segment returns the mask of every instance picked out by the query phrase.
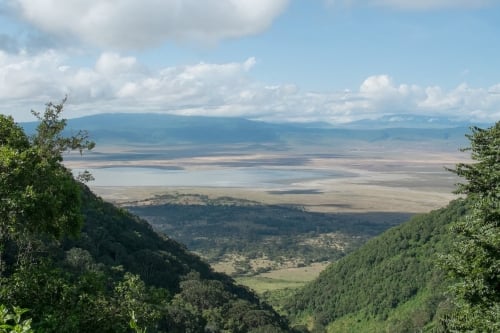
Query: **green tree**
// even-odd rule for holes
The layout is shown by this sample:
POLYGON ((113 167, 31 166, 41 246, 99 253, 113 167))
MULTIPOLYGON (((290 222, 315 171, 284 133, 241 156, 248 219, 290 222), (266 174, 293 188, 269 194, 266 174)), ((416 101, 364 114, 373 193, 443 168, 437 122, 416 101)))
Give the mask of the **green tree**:
MULTIPOLYGON (((28 137, 20 126, 16 124, 11 116, 0 115, 0 259, 3 255, 5 245, 8 240, 15 240, 20 250, 19 253, 24 255, 32 251, 34 234, 37 238, 44 237, 60 238, 64 235, 77 235, 83 222, 81 211, 80 184, 74 180, 72 173, 62 163, 64 151, 76 150, 81 153, 94 147, 94 143, 88 140, 88 134, 82 131, 68 137, 64 136, 63 131, 66 125, 66 119, 61 119, 65 98, 61 103, 56 105, 48 103, 43 114, 32 111, 40 122, 35 133, 32 137, 28 137)), ((87 173, 80 178, 85 181, 91 179, 87 173)), ((3 261, 0 261, 0 275, 4 269, 3 261)))
POLYGON ((13 313, 9 311, 6 305, 0 304, 0 333, 33 333, 33 330, 31 328, 31 319, 21 319, 24 313, 28 312, 28 310, 17 307, 13 307, 13 313))
POLYGON ((454 225, 452 230, 457 237, 456 245, 449 256, 445 257, 445 264, 451 274, 457 281, 452 288, 456 309, 445 321, 448 329, 454 331, 500 332, 500 327, 500 121, 488 129, 473 127, 471 134, 467 136, 472 146, 463 150, 471 151, 471 157, 474 163, 460 163, 451 171, 468 181, 458 185, 457 193, 466 195, 466 199, 470 206, 470 211, 464 219, 454 225))

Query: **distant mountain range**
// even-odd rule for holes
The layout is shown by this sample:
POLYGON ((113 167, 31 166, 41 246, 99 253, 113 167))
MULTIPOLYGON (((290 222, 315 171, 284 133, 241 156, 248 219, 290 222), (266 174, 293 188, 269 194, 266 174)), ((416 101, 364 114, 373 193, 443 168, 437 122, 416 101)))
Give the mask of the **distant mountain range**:
MULTIPOLYGON (((357 140, 370 142, 383 141, 418 141, 439 140, 460 143, 464 142, 464 134, 468 132, 468 127, 472 124, 452 121, 442 117, 429 117, 408 115, 402 116, 384 116, 375 120, 362 120, 336 127, 326 123, 269 123, 238 118, 187 116, 180 116, 161 114, 134 114, 116 113, 114 114, 101 114, 72 119, 68 121, 68 131, 72 132, 82 129, 88 130, 92 138, 100 144, 174 144, 178 143, 201 144, 268 143, 283 143, 292 141, 296 143, 312 143, 331 142, 331 140, 357 140)), ((22 123, 27 133, 35 131, 36 123, 22 123)))
POLYGON ((424 128, 428 129, 432 128, 434 129, 460 127, 468 127, 472 125, 483 127, 491 126, 490 124, 484 123, 473 123, 441 116, 427 116, 408 114, 404 114, 400 115, 385 115, 375 119, 365 119, 345 124, 344 126, 348 128, 370 129, 379 128, 424 128))

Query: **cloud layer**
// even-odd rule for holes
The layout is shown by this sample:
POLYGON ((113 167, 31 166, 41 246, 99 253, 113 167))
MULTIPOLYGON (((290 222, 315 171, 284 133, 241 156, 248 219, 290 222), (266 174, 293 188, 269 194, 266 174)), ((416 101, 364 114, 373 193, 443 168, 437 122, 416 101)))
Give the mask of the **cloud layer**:
POLYGON ((31 108, 40 109, 48 101, 56 102, 67 94, 69 98, 67 117, 80 116, 101 112, 164 112, 183 115, 237 116, 272 121, 322 121, 337 123, 377 117, 389 114, 415 114, 435 116, 439 115, 470 121, 495 121, 500 119, 500 83, 487 88, 473 88, 464 83, 451 90, 445 90, 437 86, 424 87, 412 84, 398 84, 388 75, 370 76, 360 83, 359 88, 338 92, 307 92, 292 84, 270 85, 251 79, 249 73, 258 63, 253 57, 241 62, 216 64, 212 63, 201 63, 177 67, 166 67, 159 70, 152 70, 133 57, 122 56, 117 53, 102 53, 91 67, 73 67, 68 64, 68 59, 52 50, 33 56, 23 53, 14 55, 0 52, 0 109, 2 113, 13 114, 18 121, 26 120, 31 108))
POLYGON ((46 33, 68 39, 76 38, 89 44, 108 49, 127 49, 142 48, 157 45, 167 40, 190 41, 206 43, 213 43, 221 39, 238 37, 256 34, 268 28, 276 17, 283 12, 290 0, 185 0, 181 1, 173 0, 79 0, 75 1, 59 0, 10 0, 11 7, 25 20, 46 33))
MULTIPOLYGON (((14 114, 19 121, 26 120, 31 108, 39 108, 49 101, 57 101, 68 94, 69 100, 68 108, 77 116, 100 112, 165 112, 187 115, 240 116, 249 118, 276 121, 323 121, 336 123, 376 117, 387 114, 405 114, 438 115, 474 121, 495 121, 500 118, 500 84, 485 88, 471 87, 464 83, 453 89, 446 90, 438 86, 422 86, 410 83, 398 83, 387 74, 371 76, 348 90, 331 92, 305 92, 294 84, 271 85, 252 79, 249 73, 258 63, 255 58, 229 63, 199 63, 175 67, 152 69, 134 57, 124 56, 116 51, 151 47, 169 41, 215 43, 220 40, 257 34, 267 29, 286 8, 290 0, 101 0, 7 0, 0 7, 0 14, 14 13, 33 28, 30 35, 14 38, 17 29, 0 33, 0 57, 0 112, 14 114), (23 38, 29 40, 28 45, 39 43, 54 47, 72 39, 79 50, 35 48, 19 51, 23 38), (82 51, 86 54, 101 51, 93 60, 86 57, 91 65, 79 68, 68 54, 82 51), (37 49, 46 51, 30 53, 37 49), (99 47, 90 50, 89 45, 99 47)), ((493 0, 321 0, 330 5, 380 6, 400 10, 433 10, 437 9, 479 7, 493 4, 493 0)))

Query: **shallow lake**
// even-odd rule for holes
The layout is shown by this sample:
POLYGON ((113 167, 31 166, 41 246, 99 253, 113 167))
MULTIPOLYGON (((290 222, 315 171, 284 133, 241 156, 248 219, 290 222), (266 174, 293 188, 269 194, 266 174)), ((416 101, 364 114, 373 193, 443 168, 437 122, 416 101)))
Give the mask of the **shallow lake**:
MULTIPOLYGON (((248 168, 234 168, 207 170, 173 170, 145 167, 113 167, 109 168, 103 168, 89 169, 95 179, 91 184, 93 186, 161 186, 184 187, 226 187, 249 188, 255 187, 272 188, 282 187, 288 185, 307 180, 335 178, 344 177, 348 175, 343 173, 318 170, 311 170, 307 169, 301 170, 276 169, 256 167, 248 168)), ((77 174, 83 170, 75 168, 74 173, 77 174)))

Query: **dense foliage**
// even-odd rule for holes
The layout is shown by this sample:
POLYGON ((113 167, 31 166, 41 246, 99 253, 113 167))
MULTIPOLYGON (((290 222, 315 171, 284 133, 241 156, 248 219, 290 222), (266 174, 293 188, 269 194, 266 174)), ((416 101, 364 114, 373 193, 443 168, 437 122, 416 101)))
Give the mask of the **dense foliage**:
POLYGON ((468 331, 483 331, 496 332, 500 331, 500 121, 488 129, 472 128, 472 132, 468 137, 472 146, 466 150, 470 150, 473 163, 462 163, 457 165, 453 171, 468 182, 459 185, 457 192, 466 195, 471 205, 470 213, 463 219, 453 225, 453 232, 456 238, 452 252, 445 259, 446 266, 457 282, 452 287, 456 309, 445 321, 449 330, 468 331))
POLYGON ((83 133, 67 138, 61 135, 66 122, 59 119, 63 104, 55 105, 49 104, 34 137, 29 137, 8 117, 0 116, 0 189, 2 197, 0 204, 0 225, 2 269, 0 278, 0 312, 5 330, 45 332, 236 332, 289 332, 286 321, 247 289, 237 286, 226 276, 212 272, 209 266, 178 243, 154 232, 148 223, 99 199, 82 184, 76 181, 62 163, 62 153, 68 149, 82 150, 93 146, 83 133))
POLYGON ((34 112, 40 121, 37 130, 37 134, 32 137, 27 137, 20 126, 14 123, 12 118, 0 114, 0 195, 2 199, 0 203, 0 241, 3 245, 9 240, 14 240, 19 244, 28 240, 31 234, 41 234, 51 237, 59 238, 65 234, 77 235, 82 223, 82 217, 80 213, 80 206, 79 185, 74 180, 71 172, 62 165, 62 153, 69 150, 77 150, 92 149, 94 144, 87 140, 86 132, 80 132, 70 138, 61 137, 61 133, 65 125, 65 121, 59 119, 63 104, 57 105, 48 104, 43 116, 34 112))
POLYGON ((389 230, 350 255, 327 268, 318 279, 289 299, 285 308, 296 321, 307 323, 320 332, 326 325, 330 331, 361 332, 410 332, 426 330, 449 332, 496 332, 500 330, 500 147, 500 121, 488 129, 472 128, 472 134, 468 135, 470 142, 473 163, 460 163, 452 171, 468 182, 459 185, 457 192, 466 197, 451 203, 448 207, 428 214, 415 217, 407 223, 389 230), (452 279, 447 279, 443 264, 448 271, 452 279))
POLYGON ((369 241, 358 250, 333 264, 320 274, 319 278, 301 290, 289 300, 286 308, 297 321, 312 321, 316 329, 327 326, 340 319, 350 318, 345 325, 356 327, 357 332, 387 331, 402 332, 419 330, 432 325, 432 321, 438 321, 436 316, 439 306, 444 306, 444 274, 436 264, 436 254, 445 252, 453 240, 447 231, 451 222, 459 219, 465 212, 464 202, 457 201, 444 208, 428 214, 416 216, 408 222, 396 227, 369 241), (412 310, 393 315, 396 310, 416 299, 420 300, 412 305, 412 310), (371 327, 372 322, 380 324, 371 327))

